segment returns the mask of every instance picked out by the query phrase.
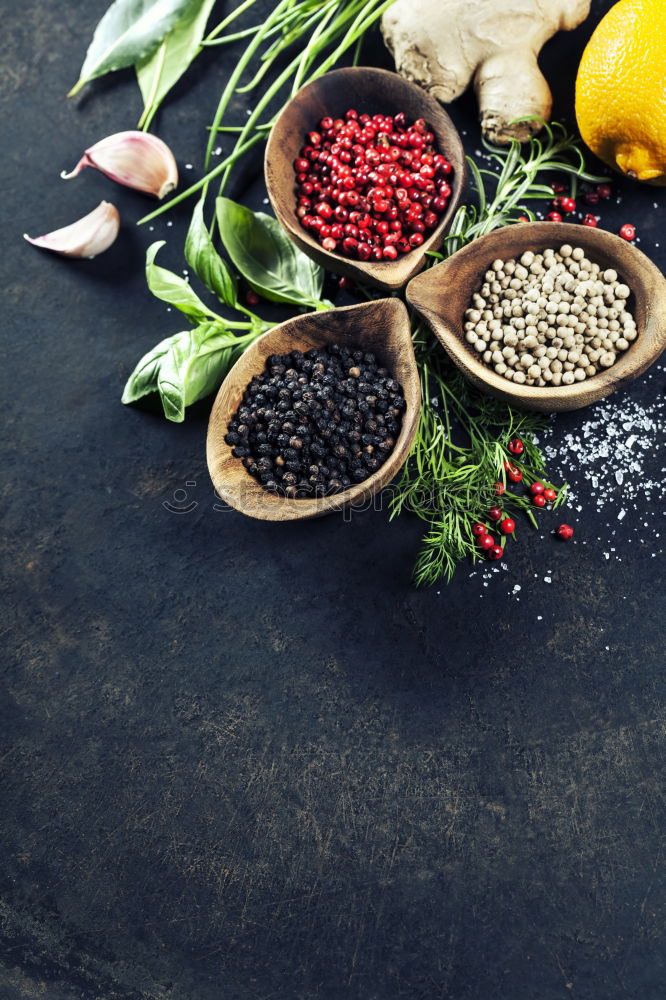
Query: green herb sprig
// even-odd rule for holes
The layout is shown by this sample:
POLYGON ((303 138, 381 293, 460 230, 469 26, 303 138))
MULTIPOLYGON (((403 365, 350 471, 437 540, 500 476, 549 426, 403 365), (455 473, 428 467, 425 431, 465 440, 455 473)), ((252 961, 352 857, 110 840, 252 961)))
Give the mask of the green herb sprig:
MULTIPOLYGON (((417 322, 414 326, 413 342, 421 379, 423 401, 417 435, 408 460, 390 498, 391 516, 410 510, 428 525, 413 574, 417 585, 434 584, 441 576, 449 582, 460 560, 479 557, 471 527, 475 521, 485 522, 487 509, 497 503, 509 514, 521 509, 536 528, 533 506, 527 496, 506 489, 506 461, 519 466, 527 486, 538 479, 544 482, 544 460, 534 438, 546 426, 546 418, 513 408, 476 390, 453 365, 434 337, 417 322), (519 462, 506 449, 512 437, 520 437, 526 448, 519 462), (495 495, 494 482, 501 482, 506 490, 500 498, 495 495)), ((471 158, 467 158, 477 203, 460 206, 441 252, 429 254, 433 262, 447 258, 467 244, 497 228, 519 222, 520 215, 534 221, 535 215, 524 201, 553 198, 552 188, 542 179, 549 172, 568 174, 574 186, 578 181, 600 182, 607 179, 588 173, 575 139, 559 124, 544 125, 542 134, 522 145, 515 140, 505 149, 483 142, 499 170, 480 168, 471 158)), ((554 507, 566 501, 566 485, 560 489, 554 507)))
MULTIPOLYGON (((222 33, 229 23, 229 18, 212 30, 202 44, 206 46, 222 45, 242 37, 250 38, 246 48, 239 57, 222 93, 210 128, 204 160, 205 176, 140 220, 139 225, 148 222, 201 191, 207 191, 211 181, 219 179, 219 194, 224 192, 234 167, 254 145, 265 139, 283 104, 298 90, 336 65, 348 51, 352 49, 352 63, 357 64, 363 38, 395 0, 279 0, 264 22, 247 30, 226 36, 222 33), (271 81, 257 98, 246 121, 240 126, 226 124, 226 116, 234 96, 256 90, 265 78, 271 81), (236 136, 230 152, 211 169, 210 163, 220 134, 236 136), (261 65, 248 83, 240 85, 244 75, 257 59, 261 65), (298 42, 302 47, 283 68, 283 57, 298 42), (271 110, 279 103, 278 111, 271 110)), ((233 13, 236 15, 249 8, 256 0, 248 0, 233 13)))

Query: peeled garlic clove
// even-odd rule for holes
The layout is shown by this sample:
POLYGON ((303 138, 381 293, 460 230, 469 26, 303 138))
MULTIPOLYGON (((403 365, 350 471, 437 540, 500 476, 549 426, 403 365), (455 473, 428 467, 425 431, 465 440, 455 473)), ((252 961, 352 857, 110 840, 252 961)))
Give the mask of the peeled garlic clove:
POLYGON ((120 225, 119 213, 113 204, 103 201, 92 212, 70 225, 34 239, 24 233, 24 238, 33 245, 70 257, 78 257, 92 258, 109 248, 116 238, 120 225))
POLYGON ((161 199, 178 185, 178 172, 175 159, 169 147, 158 137, 139 131, 125 131, 106 137, 84 152, 80 161, 70 173, 62 172, 61 177, 66 180, 76 176, 86 167, 93 167, 120 184, 151 194, 161 199))

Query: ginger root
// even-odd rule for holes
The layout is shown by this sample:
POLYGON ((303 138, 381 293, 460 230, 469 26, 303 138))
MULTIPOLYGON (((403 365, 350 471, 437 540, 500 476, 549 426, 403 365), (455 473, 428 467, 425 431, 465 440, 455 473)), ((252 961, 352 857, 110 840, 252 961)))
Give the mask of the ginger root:
POLYGON ((510 124, 517 119, 533 116, 548 120, 553 102, 550 89, 538 66, 537 59, 542 45, 559 30, 571 30, 583 21, 589 12, 591 0, 396 0, 382 16, 382 33, 386 44, 394 56, 397 70, 402 76, 422 86, 442 103, 447 103, 459 96, 473 79, 480 110, 482 132, 491 142, 505 144, 513 138, 525 141, 542 127, 538 122, 510 124))

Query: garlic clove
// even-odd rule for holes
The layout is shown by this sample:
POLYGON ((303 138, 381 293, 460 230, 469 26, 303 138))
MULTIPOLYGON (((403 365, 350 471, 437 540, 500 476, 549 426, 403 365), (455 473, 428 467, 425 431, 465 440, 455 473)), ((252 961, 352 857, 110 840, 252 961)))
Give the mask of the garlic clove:
POLYGON ((62 171, 61 178, 70 180, 87 167, 93 167, 120 184, 151 194, 161 199, 178 185, 178 171, 176 161, 169 147, 160 139, 152 134, 134 130, 122 132, 106 137, 85 151, 77 166, 69 173, 62 171))
POLYGON ((92 258, 109 248, 116 238, 120 227, 119 213, 113 204, 103 201, 92 212, 72 224, 34 239, 24 233, 24 238, 33 245, 70 257, 92 258))

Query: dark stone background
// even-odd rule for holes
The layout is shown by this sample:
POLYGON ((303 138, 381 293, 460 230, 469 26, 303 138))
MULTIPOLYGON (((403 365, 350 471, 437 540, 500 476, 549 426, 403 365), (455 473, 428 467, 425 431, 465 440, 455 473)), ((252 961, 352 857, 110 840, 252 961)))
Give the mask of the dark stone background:
MULTIPOLYGON (((657 1000, 664 998, 663 897, 663 666, 662 505, 654 491, 640 491, 621 525, 613 519, 627 486, 616 485, 602 511, 587 480, 566 518, 577 526, 577 545, 557 545, 548 535, 558 516, 550 514, 542 536, 523 527, 504 574, 458 573, 452 586, 416 592, 409 582, 421 526, 409 517, 390 524, 382 511, 295 525, 265 525, 215 510, 203 452, 209 401, 196 406, 181 427, 118 402, 125 379, 143 351, 179 326, 145 290, 141 264, 147 243, 164 235, 163 263, 178 268, 188 208, 149 231, 132 226, 148 202, 89 171, 68 185, 57 178, 92 141, 137 121, 140 97, 129 72, 98 81, 75 103, 64 100, 106 2, 4 3, 1 64, 4 362, 2 366, 4 557, 3 629, 1 886, 2 1000, 39 996, 48 1000, 415 1000, 419 998, 657 1000), (104 197, 118 204, 126 226, 113 249, 93 262, 65 262, 22 244, 22 232, 41 233, 80 216, 104 197), (168 501, 197 508, 179 516, 162 507, 168 501)), ((234 55, 203 56, 159 116, 159 132, 176 150, 184 178, 198 176, 207 125, 234 55)), ((635 221, 645 250, 662 266, 663 192, 628 185, 603 217, 608 228, 635 221)), ((570 113, 575 65, 593 25, 610 3, 596 2, 588 25, 547 45, 542 60, 557 96, 555 115, 570 113)), ((664 370, 658 366, 613 404, 648 407, 664 395, 664 370)), ((551 438, 565 474, 569 441, 585 415, 558 417, 551 438)), ((479 146, 472 99, 464 97, 452 110, 473 151, 479 146)), ((242 181, 260 207, 261 153, 242 181)), ((365 58, 391 64, 376 41, 365 58)))

